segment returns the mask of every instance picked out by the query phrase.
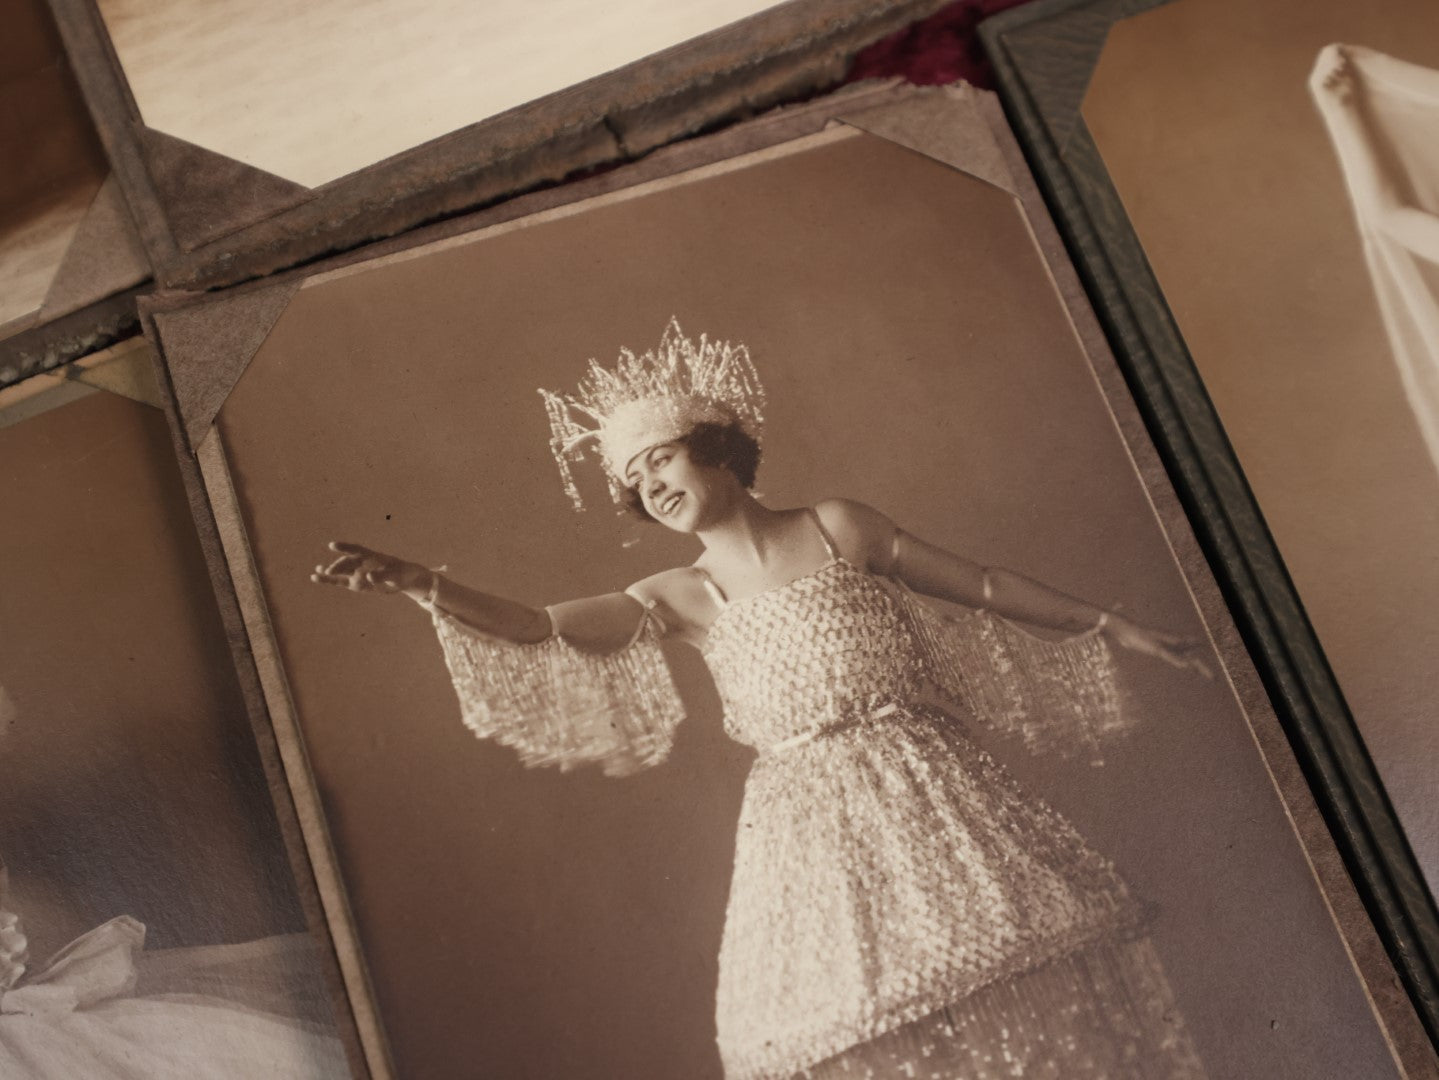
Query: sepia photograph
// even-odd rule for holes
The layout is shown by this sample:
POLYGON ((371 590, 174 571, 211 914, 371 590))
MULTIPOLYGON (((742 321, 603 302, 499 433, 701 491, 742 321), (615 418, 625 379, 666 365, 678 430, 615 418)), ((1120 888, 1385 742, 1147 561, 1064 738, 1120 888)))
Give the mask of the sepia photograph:
POLYGON ((348 1024, 322 922, 309 919, 242 699, 154 385, 152 353, 139 341, 0 393, 0 699, 0 1074, 11 1080, 346 1080, 352 1076, 342 1032, 348 1024))
POLYGON ((1439 156, 1434 135, 1439 102, 1439 10, 1424 0, 1388 0, 1370 5, 1177 0, 1113 24, 1081 111, 1281 556, 1432 894, 1439 883, 1439 803, 1434 797, 1439 740, 1431 706, 1439 687, 1433 659, 1439 646, 1439 406, 1439 156))
POLYGON ((385 1067, 400 1076, 1139 1078, 1403 1077, 1369 986, 1393 980, 1337 863, 1253 669, 992 96, 956 88, 896 93, 877 108, 823 106, 687 148, 628 180, 620 173, 476 224, 220 297, 160 301, 148 317, 172 384, 171 415, 197 456, 246 624, 317 871, 344 891, 328 915, 353 935, 385 1034, 385 1067))

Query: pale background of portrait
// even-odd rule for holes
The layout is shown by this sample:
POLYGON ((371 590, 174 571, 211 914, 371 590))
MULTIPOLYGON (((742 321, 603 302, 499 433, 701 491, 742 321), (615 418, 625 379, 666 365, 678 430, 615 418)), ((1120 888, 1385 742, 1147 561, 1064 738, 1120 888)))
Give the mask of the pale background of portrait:
MULTIPOLYGON (((351 539, 447 569, 456 580, 538 604, 611 590, 697 554, 694 542, 615 515, 596 471, 580 473, 591 510, 575 515, 559 485, 536 387, 570 388, 589 357, 653 346, 671 314, 688 330, 750 345, 771 396, 759 491, 780 507, 840 494, 873 502, 915 533, 989 564, 1010 566, 1163 629, 1202 634, 1192 603, 1022 218, 1006 193, 867 135, 329 281, 298 293, 225 405, 219 422, 276 635, 400 1073, 424 1076, 716 1077, 713 982, 747 751, 724 740, 715 696, 695 656, 677 647, 673 656, 691 712, 668 764, 627 780, 521 769, 512 752, 467 733, 425 614, 405 598, 356 596, 306 580, 331 538, 351 539)), ((1055 802, 1160 912, 1154 937, 1213 1077, 1313 1078, 1394 1075, 1381 1038, 1228 684, 1125 656, 1127 704, 1145 718, 1136 736, 1111 748, 1105 768, 1033 758, 987 739, 1034 792, 1055 802)))
POLYGON ((1364 45, 1417 64, 1439 68, 1439 5, 1430 0, 1382 0, 1364 5, 1337 0, 1183 0, 1114 25, 1083 111, 1432 889, 1439 885, 1439 798, 1435 798, 1439 737, 1433 706, 1439 692, 1439 479, 1408 404, 1380 316, 1340 166, 1306 83, 1318 52, 1331 41, 1364 45))
POLYGON ((146 924, 149 947, 230 943, 304 929, 286 857, 161 411, 102 391, 0 429, 0 641, 0 854, 10 867, 15 904, 31 938, 35 961, 109 918, 128 913, 146 924))
POLYGON ((774 6, 775 0, 616 0, 601 5, 585 0, 289 0, 99 0, 99 7, 146 125, 312 188, 428 141, 774 6))

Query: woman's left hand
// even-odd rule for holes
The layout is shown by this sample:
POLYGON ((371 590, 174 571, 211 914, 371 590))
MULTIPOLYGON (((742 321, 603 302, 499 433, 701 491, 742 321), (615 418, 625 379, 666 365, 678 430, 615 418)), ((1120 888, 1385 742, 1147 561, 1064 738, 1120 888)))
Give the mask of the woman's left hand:
POLYGON ((1203 648, 1202 643, 1171 634, 1146 628, 1110 612, 1104 623, 1103 631, 1112 641, 1124 648, 1148 655, 1181 669, 1192 669, 1206 678, 1212 678, 1212 672, 1199 654, 1203 648))

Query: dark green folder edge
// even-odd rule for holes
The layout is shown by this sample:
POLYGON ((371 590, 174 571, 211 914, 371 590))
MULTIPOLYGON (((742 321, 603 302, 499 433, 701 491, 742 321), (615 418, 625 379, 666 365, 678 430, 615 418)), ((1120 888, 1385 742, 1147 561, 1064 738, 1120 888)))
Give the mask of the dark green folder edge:
POLYGON ((1249 486, 1092 137, 1080 115, 1080 106, 1111 24, 1159 5, 1166 0, 1036 0, 987 19, 980 27, 981 40, 993 64, 1004 107, 1222 589, 1350 873, 1432 1041, 1439 1046, 1439 913, 1249 486))

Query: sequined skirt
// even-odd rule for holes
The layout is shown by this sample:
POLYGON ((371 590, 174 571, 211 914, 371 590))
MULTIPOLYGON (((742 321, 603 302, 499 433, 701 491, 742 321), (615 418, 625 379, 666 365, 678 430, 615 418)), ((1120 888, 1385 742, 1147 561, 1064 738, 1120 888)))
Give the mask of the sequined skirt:
POLYGON ((729 1080, 762 1080, 791 1076, 857 1046, 1091 948, 1138 939, 1143 916, 1110 862, 1088 847, 1062 815, 1020 788, 994 760, 970 740, 954 717, 924 704, 901 703, 873 722, 836 726, 832 733, 759 757, 747 783, 720 963, 717 1011, 718 1044, 729 1080))
POLYGON ((892 1030, 797 1074, 795 1080, 1116 1080, 1204 1080, 1205 1072, 1174 1002, 1152 943, 1143 939, 1100 943, 1053 961, 1035 971, 979 989, 960 1002, 892 1030))

